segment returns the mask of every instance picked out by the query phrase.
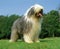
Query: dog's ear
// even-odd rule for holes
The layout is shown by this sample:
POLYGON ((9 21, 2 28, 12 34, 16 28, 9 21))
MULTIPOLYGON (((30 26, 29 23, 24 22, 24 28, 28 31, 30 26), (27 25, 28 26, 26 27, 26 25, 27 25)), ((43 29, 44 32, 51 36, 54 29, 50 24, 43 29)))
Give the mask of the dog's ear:
POLYGON ((29 17, 34 14, 34 7, 33 7, 29 10, 28 15, 29 17))

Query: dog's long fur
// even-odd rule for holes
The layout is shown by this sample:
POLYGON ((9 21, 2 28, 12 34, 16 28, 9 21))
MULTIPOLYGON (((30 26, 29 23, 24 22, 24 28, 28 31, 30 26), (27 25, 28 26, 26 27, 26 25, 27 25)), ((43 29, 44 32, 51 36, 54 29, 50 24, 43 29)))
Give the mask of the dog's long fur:
MULTIPOLYGON (((18 19, 13 23, 11 37, 10 42, 12 42, 17 41, 18 37, 18 35, 23 34, 24 41, 28 43, 39 42, 39 39, 38 38, 41 31, 41 26, 42 20, 42 16, 37 16, 37 13, 43 10, 43 7, 37 4, 36 4, 32 6, 31 6, 24 15, 23 17, 18 19)), ((43 14, 42 11, 41 14, 43 14)))

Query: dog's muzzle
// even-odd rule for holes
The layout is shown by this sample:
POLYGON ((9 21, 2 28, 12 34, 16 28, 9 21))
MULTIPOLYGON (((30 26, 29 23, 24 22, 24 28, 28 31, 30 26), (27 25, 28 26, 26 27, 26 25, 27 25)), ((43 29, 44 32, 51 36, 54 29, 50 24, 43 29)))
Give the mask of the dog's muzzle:
POLYGON ((37 17, 42 17, 43 15, 43 10, 42 9, 37 13, 36 14, 37 17))

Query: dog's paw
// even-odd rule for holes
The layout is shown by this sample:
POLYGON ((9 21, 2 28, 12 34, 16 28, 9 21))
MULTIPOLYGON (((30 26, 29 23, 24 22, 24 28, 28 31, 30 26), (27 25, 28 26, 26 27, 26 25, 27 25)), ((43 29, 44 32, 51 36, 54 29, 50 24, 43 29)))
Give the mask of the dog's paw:
POLYGON ((37 40, 34 42, 38 42, 37 43, 41 41, 37 40))
POLYGON ((16 41, 10 40, 8 41, 10 42, 14 42, 16 41))
POLYGON ((27 43, 33 43, 33 41, 24 41, 27 43))

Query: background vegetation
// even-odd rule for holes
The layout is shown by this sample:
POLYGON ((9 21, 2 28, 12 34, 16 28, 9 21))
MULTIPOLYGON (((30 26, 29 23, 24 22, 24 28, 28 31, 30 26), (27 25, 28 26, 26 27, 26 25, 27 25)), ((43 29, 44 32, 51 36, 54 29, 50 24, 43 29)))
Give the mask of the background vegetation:
MULTIPOLYGON (((40 38, 51 37, 60 37, 60 17, 58 11, 54 10, 52 10, 46 14, 44 14, 43 18, 44 16, 44 19, 42 25, 42 31, 40 35, 40 38)), ((0 16, 0 39, 9 39, 11 34, 11 27, 13 23, 16 19, 21 17, 21 16, 13 14, 13 15, 8 16, 7 14, 7 16, 1 15, 0 16)))

